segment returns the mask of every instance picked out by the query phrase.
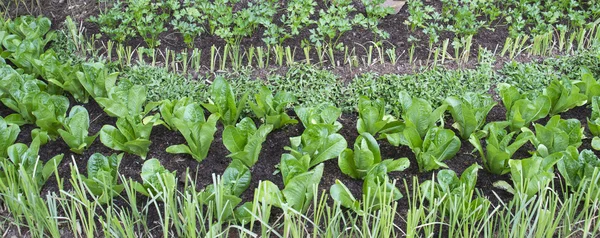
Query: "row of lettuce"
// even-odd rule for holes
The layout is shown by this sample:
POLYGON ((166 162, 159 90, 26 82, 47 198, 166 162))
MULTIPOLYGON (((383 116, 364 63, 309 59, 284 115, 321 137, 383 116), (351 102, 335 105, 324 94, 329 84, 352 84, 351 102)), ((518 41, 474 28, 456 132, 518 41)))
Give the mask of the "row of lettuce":
MULTIPOLYGON (((324 161, 337 159, 340 170, 352 178, 363 180, 363 197, 373 203, 400 199, 402 195, 387 173, 404 170, 410 166, 408 158, 382 159, 379 141, 384 140, 395 146, 408 146, 414 153, 419 171, 424 172, 449 167, 444 163, 455 156, 464 141, 469 141, 480 153, 482 167, 476 164, 467 169, 459 179, 450 169, 438 172, 438 181, 423 182, 424 191, 432 191, 429 197, 446 193, 462 196, 474 194, 477 171, 481 168, 495 174, 511 174, 512 184, 500 181, 497 186, 531 197, 553 180, 555 166, 569 187, 576 189, 588 179, 600 165, 598 157, 590 150, 578 151, 584 138, 584 128, 577 119, 560 119, 559 113, 591 102, 592 114, 588 121, 589 132, 595 136, 591 143, 595 149, 600 133, 600 85, 589 71, 583 67, 580 80, 554 80, 540 95, 523 93, 513 86, 506 84, 497 85, 506 113, 506 121, 486 123, 487 115, 497 103, 487 94, 474 94, 447 98, 441 106, 435 108, 431 102, 402 92, 398 93, 401 114, 398 118, 386 113, 386 103, 382 100, 359 99, 357 128, 359 135, 352 149, 348 148, 348 142, 338 133, 342 125, 337 121, 343 110, 325 103, 314 107, 294 107, 298 121, 289 116, 286 109, 297 101, 293 94, 282 92, 272 93, 266 86, 250 100, 248 94, 238 97, 226 79, 218 77, 212 83, 208 100, 202 104, 188 98, 147 103, 145 86, 117 83, 118 73, 110 73, 101 63, 84 63, 79 66, 60 62, 51 51, 43 51, 51 37, 43 20, 19 18, 4 24, 0 36, 2 41, 0 75, 0 102, 15 112, 0 120, 0 154, 2 168, 1 181, 9 185, 26 174, 33 178, 39 189, 55 171, 62 158, 60 154, 43 164, 37 156, 41 145, 60 138, 76 153, 82 154, 99 137, 102 144, 114 150, 136 155, 145 160, 151 144, 151 133, 154 126, 162 125, 183 135, 187 143, 168 147, 166 152, 188 154, 199 162, 207 157, 219 123, 223 125, 222 139, 232 161, 222 176, 226 189, 218 192, 227 202, 224 215, 245 223, 253 218, 248 210, 252 203, 241 204, 240 196, 250 185, 252 166, 258 161, 262 145, 270 132, 290 124, 302 123, 304 130, 300 136, 290 138, 290 145, 282 156, 278 169, 283 179, 283 189, 269 181, 263 181, 256 190, 261 202, 306 212, 314 196, 313 187, 318 185, 323 173, 324 161), (85 106, 72 106, 64 93, 69 93, 78 103, 87 103, 91 96, 109 116, 117 118, 116 125, 104 125, 97 135, 89 135, 90 118, 85 106), (38 128, 32 131, 32 144, 15 143, 23 124, 35 124, 38 128), (531 157, 513 159, 513 154, 529 141, 536 147, 531 157), (260 126, 252 118, 240 116, 248 104, 260 126), (444 125, 446 112, 452 116, 454 131, 444 125), (552 117, 544 126, 533 122, 548 116, 552 117)), ((122 154, 106 156, 94 153, 89 160, 85 181, 91 192, 106 202, 124 189, 118 182, 118 169, 122 154)), ((174 172, 167 171, 155 158, 145 161, 141 174, 143 181, 135 190, 145 195, 168 194, 165 190, 175 188, 176 180, 174 172)), ((331 197, 343 206, 359 211, 362 204, 340 180, 330 188, 331 197)), ((215 199, 215 186, 209 186, 200 194, 206 203, 215 199)), ((482 197, 476 202, 489 205, 489 201, 482 197)))

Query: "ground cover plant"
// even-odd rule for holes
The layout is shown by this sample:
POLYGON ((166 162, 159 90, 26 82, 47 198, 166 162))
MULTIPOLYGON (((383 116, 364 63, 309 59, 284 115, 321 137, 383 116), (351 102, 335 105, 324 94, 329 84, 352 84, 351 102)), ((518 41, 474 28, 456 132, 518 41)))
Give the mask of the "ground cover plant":
MULTIPOLYGON (((127 47, 133 39, 123 38, 114 53, 107 36, 84 36, 69 17, 65 22, 65 30, 56 33, 45 17, 18 17, 0 22, 0 74, 0 195, 0 226, 5 234, 17 236, 206 237, 399 237, 457 237, 598 236, 599 188, 598 141, 594 125, 597 120, 598 37, 593 23, 574 31, 570 38, 572 55, 525 64, 514 61, 502 66, 493 62, 500 56, 485 49, 478 50, 477 68, 449 70, 435 66, 451 54, 429 46, 434 68, 413 75, 364 73, 346 82, 337 70, 343 65, 362 71, 353 61, 358 60, 352 49, 344 37, 355 36, 356 27, 379 36, 371 46, 361 46, 383 56, 385 35, 378 26, 390 9, 378 8, 381 1, 288 1, 127 1, 108 3, 103 21, 118 25, 152 49, 127 47), (223 48, 211 45, 208 74, 198 74, 202 57, 188 59, 183 53, 200 54, 191 37, 201 32, 220 38, 223 48), (262 27, 271 27, 287 37, 267 47, 241 49, 248 37, 263 40, 259 35, 262 27), (246 56, 268 65, 270 55, 283 70, 262 75, 241 68, 246 56), (305 40, 302 50, 306 57, 316 52, 320 64, 298 63, 293 49, 284 44, 312 34, 315 41, 305 40), (162 61, 155 58, 170 41, 164 32, 180 30, 188 52, 165 51, 162 61), (206 21, 206 30, 194 29, 195 21, 206 21), (276 21, 281 9, 289 20, 276 21), (320 68, 328 60, 333 70, 320 68), (106 46, 101 54, 96 48, 98 43, 106 46)), ((408 7, 427 6, 439 25, 425 28, 438 31, 445 27, 462 39, 452 44, 456 52, 480 30, 494 26, 484 19, 510 21, 499 10, 512 4, 442 2, 441 6, 411 0, 408 7)), ((553 5, 524 2, 529 8, 552 9, 544 18, 569 12, 570 24, 581 28, 595 12, 594 6, 572 2, 553 5)), ((365 65, 373 66, 373 57, 360 55, 365 65)), ((540 49, 539 38, 534 38, 528 47, 540 49)), ((472 53, 469 49, 461 57, 454 56, 455 64, 472 53)), ((544 19, 552 25, 557 19, 544 19)))

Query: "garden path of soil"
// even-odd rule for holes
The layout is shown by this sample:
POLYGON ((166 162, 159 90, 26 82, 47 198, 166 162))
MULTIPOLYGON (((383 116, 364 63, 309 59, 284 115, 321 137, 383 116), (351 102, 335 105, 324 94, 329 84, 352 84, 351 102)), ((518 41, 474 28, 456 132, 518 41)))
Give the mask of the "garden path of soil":
MULTIPOLYGON (((147 158, 157 158, 166 169, 176 171, 181 188, 188 168, 192 177, 197 183, 199 190, 212 183, 212 174, 221 175, 231 161, 226 157, 229 153, 222 143, 222 126, 219 126, 207 158, 200 163, 186 155, 165 153, 165 149, 171 145, 185 143, 184 139, 179 133, 171 131, 162 126, 158 126, 153 129, 151 137, 152 144, 147 158)), ((252 182, 250 186, 242 196, 244 202, 251 200, 260 180, 268 180, 283 188, 281 175, 275 172, 281 156, 285 151, 283 146, 289 146, 289 137, 301 135, 303 127, 299 124, 285 127, 270 133, 263 145, 258 162, 251 168, 252 182)), ((62 152, 65 156, 59 167, 59 176, 67 181, 71 175, 71 166, 75 165, 81 174, 86 174, 87 160, 94 153, 101 153, 107 155, 117 152, 105 147, 98 139, 81 155, 71 153, 67 145, 60 139, 42 146, 39 152, 41 160, 45 161, 62 152)), ((406 171, 390 173, 390 178, 398 180, 397 185, 404 194, 412 188, 412 178, 416 177, 421 182, 430 179, 435 172, 419 173, 414 155, 407 146, 394 147, 385 141, 380 140, 382 159, 408 157, 412 165, 406 171), (405 178, 409 187, 405 188, 403 182, 405 178)), ((356 197, 360 198, 362 193, 362 181, 353 179, 342 173, 337 165, 337 160, 333 159, 325 162, 325 170, 319 188, 327 191, 337 178, 342 181, 356 197)), ((500 200, 507 202, 513 197, 508 193, 492 186, 493 182, 500 180, 510 180, 508 175, 499 176, 480 170, 476 187, 496 205, 500 200)), ((474 163, 481 163, 477 152, 473 153, 473 146, 467 141, 463 140, 461 149, 454 158, 445 162, 458 174, 474 163)), ((116 120, 106 115, 95 102, 84 105, 90 113, 90 133, 97 133, 103 125, 114 125, 116 120)), ((126 177, 140 182, 141 167, 144 161, 137 156, 125 154, 121 163, 119 172, 126 177)), ((356 128, 357 114, 343 114, 339 120, 343 126, 340 132, 348 142, 348 147, 352 148, 358 134, 356 128)), ((579 107, 562 114, 563 118, 575 118, 581 121, 583 126, 587 128, 586 118, 590 113, 591 109, 584 107, 579 107)), ((407 198, 402 198, 399 202, 396 224, 403 227, 403 221, 408 207, 407 198)), ((497 105, 488 115, 487 122, 504 120, 505 108, 497 105)), ((21 129, 17 142, 29 144, 31 140, 30 133, 34 126, 25 124, 21 129)), ((515 154, 512 158, 525 158, 530 157, 529 151, 535 150, 529 142, 515 154)), ((59 191, 55 178, 51 178, 42 190, 42 194, 59 191)), ((150 211, 148 219, 149 225, 160 218, 155 211, 150 211)), ((13 112, 3 105, 0 105, 0 116, 4 117, 13 112)), ((585 139, 580 149, 590 149, 590 139, 585 139)), ((71 185, 66 181, 63 188, 70 191, 71 185)), ((544 125, 548 118, 538 121, 544 125)), ((448 121, 444 124, 449 128, 452 122, 448 121)))

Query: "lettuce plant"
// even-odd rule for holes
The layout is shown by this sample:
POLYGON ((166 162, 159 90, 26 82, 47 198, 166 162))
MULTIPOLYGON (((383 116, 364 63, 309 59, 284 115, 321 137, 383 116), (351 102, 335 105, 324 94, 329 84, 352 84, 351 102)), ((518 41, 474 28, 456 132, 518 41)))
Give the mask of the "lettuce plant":
POLYGON ((109 93, 115 86, 118 75, 118 73, 109 73, 108 68, 104 66, 104 64, 96 62, 97 63, 82 63, 82 71, 76 73, 77 78, 79 82, 87 92, 91 96, 95 99, 100 98, 105 98, 109 96, 109 93))
POLYGON ((155 121, 158 120, 158 114, 145 123, 133 117, 125 117, 117 119, 116 126, 108 125, 104 125, 100 131, 100 141, 106 146, 114 150, 121 151, 140 156, 144 160, 148 152, 151 142, 149 139, 155 121))
POLYGON ((246 167, 252 167, 258 160, 260 152, 262 147, 262 143, 266 140, 267 135, 273 130, 273 126, 268 124, 263 124, 257 129, 252 119, 246 117, 239 122, 236 126, 226 126, 223 132, 223 142, 225 146, 231 153, 228 157, 230 157, 235 160, 240 160, 246 167))
POLYGON ((588 127, 592 135, 596 137, 600 136, 600 96, 596 96, 591 99, 592 104, 592 109, 591 118, 587 118, 587 121, 588 127))
POLYGON ((331 159, 338 157, 347 147, 347 143, 344 137, 340 134, 331 132, 329 126, 313 125, 306 129, 301 136, 290 138, 291 146, 289 147, 285 147, 293 157, 299 160, 306 155, 310 158, 309 163, 309 167, 312 167, 325 161, 331 159))
POLYGON ((16 122, 20 125, 34 123, 35 121, 35 117, 32 112, 34 110, 35 102, 34 97, 39 93, 46 89, 46 84, 30 75, 20 73, 13 69, 7 65, 0 66, 0 101, 7 107, 17 113, 8 117, 13 119, 10 121, 16 122))
POLYGON ((20 129, 18 125, 7 123, 0 115, 0 157, 6 157, 7 155, 7 150, 9 146, 13 145, 17 138, 20 132, 20 129))
POLYGON ((484 133, 486 136, 485 151, 481 143, 481 136, 476 135, 477 133, 471 135, 469 141, 479 152, 482 159, 484 169, 489 172, 496 174, 505 174, 511 171, 508 163, 514 153, 522 146, 533 138, 534 134, 530 131, 526 131, 515 136, 518 132, 508 132, 504 129, 507 125, 507 123, 498 122, 494 122, 487 125, 484 129, 484 133))
MULTIPOLYGON (((537 149, 536 153, 541 156, 545 157, 553 153, 565 151, 569 146, 573 146, 577 148, 582 144, 583 132, 584 128, 582 128, 578 119, 566 119, 568 120, 561 119, 559 115, 555 115, 549 120, 545 126, 536 123, 534 126, 535 128, 535 137, 532 138, 531 141, 537 149)), ((522 128, 522 132, 530 132, 529 128, 522 128)))
POLYGON ((89 113, 84 107, 80 106, 75 106, 70 109, 69 115, 62 123, 64 129, 58 129, 58 132, 67 145, 71 148, 71 151, 78 154, 82 154, 84 150, 90 146, 96 138, 97 138, 98 134, 90 136, 88 131, 89 129, 89 113))
POLYGON ((453 127, 458 130, 462 139, 468 139, 474 132, 482 127, 485 123, 487 115, 496 104, 490 96, 472 93, 468 93, 461 98, 455 97, 450 97, 445 100, 445 103, 448 104, 448 108, 454 120, 453 127))
MULTIPOLYGON (((0 164, 3 168, 3 171, 23 171, 37 183, 39 189, 41 189, 48 179, 56 170, 62 160, 64 155, 62 154, 55 156, 46 162, 45 163, 40 160, 38 154, 40 146, 40 137, 34 138, 29 147, 27 145, 20 143, 13 144, 7 148, 7 152, 8 158, 0 157, 0 164)), ((9 173, 0 172, 0 179, 5 180, 9 173)), ((15 180, 18 178, 14 178, 10 180, 15 180)))
POLYGON ((578 189, 580 185, 588 184, 590 183, 584 183, 584 180, 590 180, 594 174, 595 170, 600 170, 600 159, 596 156, 594 152, 590 150, 584 150, 580 152, 577 151, 577 148, 571 146, 563 153, 563 157, 557 163, 557 168, 561 175, 565 180, 566 184, 574 191, 578 189))
POLYGON ((504 181, 499 181, 493 184, 495 186, 504 189, 516 195, 521 194, 525 195, 530 198, 536 194, 542 189, 547 187, 554 177, 553 167, 562 157, 562 153, 557 153, 546 157, 542 157, 535 155, 530 158, 519 160, 509 160, 509 165, 511 173, 511 178, 513 182, 512 186, 504 181))
POLYGON ((286 206, 301 212, 305 212, 312 203, 315 189, 319 184, 323 174, 324 164, 319 164, 310 171, 299 173, 287 180, 287 182, 284 181, 284 189, 280 190, 275 184, 270 181, 262 181, 257 188, 256 198, 260 201, 277 207, 282 208, 284 203, 288 205, 286 206))
POLYGON ((210 91, 209 102, 202 104, 205 108, 213 114, 217 113, 221 116, 221 120, 224 125, 232 125, 236 124, 239 118, 241 113, 244 109, 246 105, 248 94, 244 94, 240 100, 236 102, 236 97, 230 84, 222 77, 217 77, 211 86, 210 91))
POLYGON ((375 138, 371 134, 364 132, 356 139, 354 146, 354 150, 346 149, 339 155, 338 164, 343 173, 355 179, 364 179, 367 175, 369 171, 380 164, 384 165, 388 172, 399 171, 405 170, 410 164, 407 157, 396 160, 382 160, 379 146, 375 138))
POLYGON ((170 193, 172 195, 177 186, 176 172, 172 172, 165 169, 160 163, 157 159, 153 158, 144 162, 141 172, 142 183, 134 182, 134 189, 138 192, 146 196, 154 198, 155 197, 159 200, 164 201, 170 199, 167 197, 170 193))
POLYGON ((286 107, 293 103, 297 101, 296 97, 292 94, 287 92, 277 92, 274 97, 271 91, 265 86, 260 89, 259 93, 255 95, 256 103, 249 102, 250 107, 254 114, 261 119, 264 123, 272 125, 273 129, 277 129, 281 128, 286 125, 291 124, 295 124, 299 121, 290 118, 290 117, 286 112, 286 107))
POLYGON ((359 117, 357 123, 357 129, 360 134, 366 132, 375 135, 382 130, 387 128, 391 124, 396 121, 391 115, 385 115, 385 104, 382 99, 378 99, 373 101, 365 97, 359 97, 358 108, 359 117))
POLYGON ((193 122, 200 122, 205 121, 204 109, 200 105, 196 103, 190 98, 185 97, 180 99, 171 101, 172 100, 166 100, 162 101, 159 107, 162 119, 164 122, 166 127, 171 130, 176 130, 175 120, 178 119, 185 120, 193 122))
POLYGON ((580 92, 580 88, 572 84, 568 84, 564 81, 555 80, 550 83, 544 91, 544 95, 546 95, 550 100, 551 108, 550 115, 555 115, 559 113, 563 112, 575 107, 584 105, 587 101, 588 97, 584 94, 580 92))
POLYGON ((438 122, 443 121, 443 116, 447 108, 447 104, 444 104, 434 110, 430 102, 421 98, 411 97, 407 92, 403 91, 399 96, 402 107, 402 112, 401 116, 404 122, 392 126, 384 132, 382 132, 381 138, 386 138, 390 144, 397 146, 401 144, 404 145, 412 145, 420 146, 421 142, 416 141, 422 141, 431 128, 437 127, 438 122), (411 142, 409 140, 418 140, 411 142))
POLYGON ((47 132, 51 139, 56 139, 59 135, 58 130, 62 128, 66 115, 66 113, 69 107, 69 101, 66 97, 59 95, 51 95, 45 92, 41 92, 36 94, 32 97, 31 102, 34 106, 33 107, 32 113, 35 117, 35 124, 43 131, 47 132))
POLYGON ((49 82, 49 86, 53 86, 58 88, 61 90, 54 90, 60 92, 65 91, 70 93, 76 101, 83 103, 88 103, 89 99, 89 95, 76 76, 80 65, 75 66, 71 65, 71 62, 61 62, 55 52, 51 49, 40 56, 40 59, 33 59, 33 65, 42 77, 49 82))
POLYGON ((105 156, 99 153, 95 153, 90 156, 87 165, 87 177, 81 176, 81 179, 93 195, 98 196, 97 200, 101 203, 106 203, 110 201, 110 199, 120 194, 124 187, 123 185, 118 184, 118 170, 123 154, 113 154, 109 156, 105 156))
POLYGON ((216 124, 219 119, 219 114, 212 114, 205 122, 203 117, 202 120, 194 121, 176 118, 174 119, 175 127, 178 131, 180 131, 186 140, 187 144, 182 144, 169 146, 166 150, 168 153, 181 154, 189 154, 196 160, 200 162, 206 158, 211 144, 214 139, 214 135, 217 129, 216 124))
POLYGON ((509 127, 511 131, 516 131, 523 127, 528 127, 532 122, 545 117, 550 113, 551 107, 551 101, 549 97, 545 95, 539 95, 533 100, 528 99, 526 95, 520 93, 516 87, 505 83, 500 83, 498 86, 500 96, 501 96, 503 104, 506 109, 506 120, 510 123, 509 127))
POLYGON ((581 80, 577 82, 574 82, 575 85, 581 89, 579 90, 587 96, 587 102, 592 102, 593 98, 597 96, 600 96, 600 83, 597 82, 594 78, 594 76, 590 70, 586 67, 582 66, 580 72, 581 76, 581 80))
POLYGON ((326 103, 319 104, 321 105, 310 107, 297 107, 294 109, 298 117, 305 128, 309 128, 313 125, 318 125, 322 127, 326 127, 332 133, 339 131, 343 126, 336 120, 342 115, 342 110, 330 104, 326 103))
POLYGON ((407 134, 407 139, 409 142, 409 146, 415 154, 419 169, 422 172, 430 171, 442 167, 447 168, 447 165, 442 162, 453 157, 454 157, 460 149, 461 145, 460 139, 456 136, 452 130, 436 127, 430 129, 423 140, 417 136, 419 134, 407 134))
POLYGON ((488 209, 491 205, 490 201, 480 195, 473 199, 473 195, 478 194, 475 188, 478 175, 478 170, 482 168, 478 164, 474 164, 463 171, 459 178, 454 171, 445 169, 438 172, 436 177, 438 181, 429 180, 425 181, 420 185, 420 189, 424 194, 424 196, 430 203, 443 204, 444 212, 460 217, 467 216, 476 217, 471 219, 477 220, 483 218, 488 215, 488 209))

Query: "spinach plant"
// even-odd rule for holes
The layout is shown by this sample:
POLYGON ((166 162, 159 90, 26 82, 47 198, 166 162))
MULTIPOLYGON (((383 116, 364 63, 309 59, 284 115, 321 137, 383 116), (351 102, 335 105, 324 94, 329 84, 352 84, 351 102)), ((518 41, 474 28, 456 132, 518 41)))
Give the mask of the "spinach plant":
POLYGON ((234 125, 239 119, 241 113, 246 106, 247 96, 248 98, 248 93, 244 94, 239 101, 236 102, 236 95, 233 91, 232 87, 225 79, 221 77, 217 77, 211 86, 210 91, 209 102, 202 104, 206 109, 212 113, 219 113, 221 120, 224 125, 234 125))
MULTIPOLYGON (((582 144, 583 132, 584 128, 582 128, 578 119, 566 119, 568 120, 561 119, 559 115, 552 117, 545 126, 536 123, 534 126, 535 128, 535 137, 531 138, 531 141, 537 149, 536 153, 542 157, 546 157, 551 154, 564 151, 570 146, 573 146, 577 148, 582 144)), ((522 132, 532 132, 527 128, 522 128, 522 132)))
POLYGON ((7 155, 7 150, 9 146, 13 145, 17 138, 19 133, 20 133, 20 129, 18 125, 7 123, 0 115, 0 157, 6 157, 7 155))
POLYGON ((512 156, 519 148, 532 139, 533 139, 534 135, 531 131, 525 131, 515 136, 518 132, 507 132, 505 129, 508 123, 498 122, 493 122, 486 125, 482 133, 475 133, 470 136, 469 141, 479 152, 483 163, 483 167, 485 170, 495 174, 505 174, 511 171, 508 163, 512 156), (485 150, 482 145, 480 137, 486 137, 485 150))
POLYGON ((281 128, 286 125, 291 124, 295 124, 299 122, 291 118, 286 112, 286 108, 291 104, 297 101, 296 97, 292 94, 287 92, 277 92, 274 97, 271 91, 266 87, 262 87, 259 92, 259 93, 255 95, 256 103, 252 102, 249 102, 249 105, 254 114, 261 119, 264 123, 272 125, 273 129, 277 129, 281 128))
POLYGON ((121 193, 125 186, 118 184, 118 169, 123 156, 123 154, 113 154, 109 156, 105 156, 99 153, 95 153, 90 156, 87 165, 87 177, 80 175, 82 180, 93 195, 98 196, 97 200, 101 203, 107 203, 114 197, 121 193))
POLYGON ((356 139, 354 146, 354 150, 346 149, 339 155, 338 164, 343 173, 355 179, 364 179, 371 170, 376 166, 382 165, 385 166, 388 172, 398 171, 402 171, 409 167, 409 163, 408 158, 401 158, 397 160, 382 160, 379 146, 375 138, 371 134, 364 132, 356 139))
POLYGON ((448 104, 448 108, 454 120, 453 127, 458 130, 462 139, 468 139, 474 132, 482 127, 485 123, 487 115, 496 104, 490 96, 472 93, 468 93, 461 98, 455 97, 450 97, 445 100, 445 103, 448 104))
POLYGON ((214 139, 214 133, 217 131, 216 124, 219 119, 219 114, 214 114, 209 116, 208 120, 204 121, 204 117, 198 117, 198 121, 175 118, 174 120, 175 128, 180 131, 186 140, 187 145, 183 144, 169 146, 166 151, 169 153, 182 154, 189 154, 200 163, 207 155, 211 144, 214 139))
POLYGON ((75 106, 71 108, 68 118, 65 118, 61 125, 64 129, 58 129, 58 132, 67 145, 69 145, 71 151, 78 154, 82 154, 84 150, 90 146, 96 138, 97 138, 98 134, 90 136, 88 131, 89 129, 89 113, 84 107, 80 106, 75 106))
POLYGON ((516 131, 523 127, 528 127, 532 122, 545 117, 550 113, 551 107, 551 101, 549 97, 544 95, 539 95, 533 100, 528 99, 526 95, 519 92, 517 88, 511 85, 503 83, 499 83, 498 87, 500 96, 501 96, 503 104, 506 109, 506 118, 510 125, 510 131, 516 131))
POLYGON ((268 124, 263 124, 257 129, 255 124, 250 118, 246 117, 239 122, 236 126, 226 126, 223 132, 223 142, 225 146, 231 153, 228 157, 230 157, 235 160, 240 160, 246 167, 252 167, 258 160, 260 152, 262 147, 262 143, 266 140, 267 135, 273 130, 273 126, 268 124))

